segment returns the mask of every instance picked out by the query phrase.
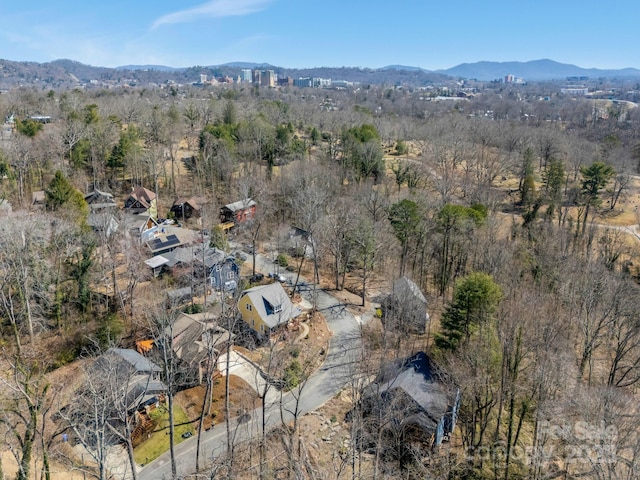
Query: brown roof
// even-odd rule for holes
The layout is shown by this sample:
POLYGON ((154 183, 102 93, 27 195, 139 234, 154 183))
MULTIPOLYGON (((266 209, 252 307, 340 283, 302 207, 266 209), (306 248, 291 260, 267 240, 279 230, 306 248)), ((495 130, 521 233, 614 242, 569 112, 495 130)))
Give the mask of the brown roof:
POLYGON ((150 207, 152 202, 156 197, 155 193, 141 186, 135 188, 129 197, 135 200, 148 207, 150 207))
POLYGON ((189 204, 195 210, 199 210, 200 208, 199 204, 198 204, 194 198, 195 197, 190 197, 192 198, 179 198, 174 201, 173 206, 179 206, 182 204, 189 204))

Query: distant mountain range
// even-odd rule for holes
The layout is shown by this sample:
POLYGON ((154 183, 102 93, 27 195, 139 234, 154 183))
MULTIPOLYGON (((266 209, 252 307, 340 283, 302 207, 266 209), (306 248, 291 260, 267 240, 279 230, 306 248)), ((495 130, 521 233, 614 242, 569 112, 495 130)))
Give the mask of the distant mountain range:
MULTIPOLYGON (((397 65, 391 65, 375 69, 364 69, 364 71, 395 72, 411 72, 417 74, 439 74, 454 77, 490 81, 503 78, 510 74, 530 81, 551 80, 563 80, 569 77, 611 78, 616 77, 640 77, 640 69, 633 68, 611 69, 583 68, 575 65, 561 63, 547 59, 524 62, 501 62, 483 61, 472 63, 464 63, 451 68, 432 71, 415 66, 397 65)), ((207 68, 238 68, 288 70, 265 63, 235 62, 206 67, 207 68)), ((160 71, 171 71, 182 70, 164 66, 140 66, 130 65, 117 68, 121 69, 134 70, 154 69, 160 71)), ((309 69, 291 70, 301 72, 335 70, 335 68, 322 67, 309 69)))
POLYGON ((444 70, 440 70, 436 72, 452 76, 466 78, 473 78, 484 81, 490 81, 495 79, 502 78, 506 75, 511 74, 529 81, 550 80, 584 76, 592 78, 605 78, 640 77, 640 70, 635 68, 611 69, 582 68, 575 65, 560 63, 547 59, 524 62, 494 62, 484 61, 473 63, 466 63, 444 70))
POLYGON ((612 78, 640 78, 640 69, 628 68, 615 70, 587 69, 546 59, 526 62, 487 62, 466 63, 445 70, 431 71, 416 66, 391 65, 375 69, 347 67, 324 67, 301 69, 290 69, 271 65, 267 63, 235 62, 218 65, 179 68, 161 65, 127 65, 115 68, 96 67, 65 59, 44 63, 0 60, 0 89, 20 85, 31 85, 46 88, 67 87, 90 83, 111 82, 142 85, 171 81, 184 84, 198 81, 200 74, 216 77, 228 76, 235 78, 243 68, 274 70, 279 76, 300 77, 317 77, 371 84, 403 84, 421 86, 447 82, 454 78, 476 79, 482 81, 501 79, 510 74, 528 81, 553 80, 564 80, 569 77, 612 78))
MULTIPOLYGON (((569 64, 565 64, 546 59, 523 62, 501 62, 483 61, 472 63, 464 63, 448 69, 441 69, 433 72, 453 77, 489 81, 501 79, 510 74, 528 81, 555 80, 564 80, 569 77, 609 78, 640 77, 640 69, 633 68, 617 69, 608 69, 584 68, 569 64)), ((398 65, 389 65, 379 70, 410 71, 427 71, 418 67, 398 65)))

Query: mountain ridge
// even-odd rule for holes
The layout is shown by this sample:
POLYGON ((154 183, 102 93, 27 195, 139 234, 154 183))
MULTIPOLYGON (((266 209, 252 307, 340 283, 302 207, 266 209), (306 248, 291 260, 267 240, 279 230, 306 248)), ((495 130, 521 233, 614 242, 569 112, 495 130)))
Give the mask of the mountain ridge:
POLYGON ((615 69, 608 70, 592 68, 588 69, 547 59, 524 62, 500 62, 484 61, 472 63, 464 63, 448 69, 432 71, 419 67, 403 65, 390 65, 378 68, 346 67, 322 67, 298 69, 274 66, 268 63, 236 62, 207 66, 175 67, 160 65, 127 65, 114 68, 86 65, 70 59, 59 59, 47 63, 21 62, 0 59, 0 87, 4 88, 25 85, 33 85, 45 88, 72 87, 87 83, 113 82, 131 85, 144 85, 170 82, 181 83, 191 83, 199 80, 201 73, 213 78, 228 76, 235 79, 240 73, 240 69, 245 68, 274 70, 278 75, 295 78, 304 77, 316 77, 355 82, 363 84, 385 84, 426 86, 462 78, 489 81, 501 79, 508 75, 522 78, 526 81, 565 80, 569 77, 610 78, 640 78, 640 70, 635 68, 615 69))
POLYGON ((604 77, 631 77, 640 76, 640 69, 628 67, 621 69, 610 69, 584 68, 571 64, 567 64, 548 59, 539 59, 525 62, 519 61, 496 62, 492 61, 483 61, 460 64, 450 68, 436 71, 450 76, 466 78, 473 78, 484 81, 489 81, 502 78, 509 74, 529 80, 563 80, 567 77, 584 76, 593 78, 604 77))
MULTIPOLYGON (((573 64, 563 63, 548 59, 539 59, 528 61, 507 61, 501 62, 484 60, 475 62, 464 63, 445 69, 430 70, 417 66, 393 64, 377 68, 363 68, 359 70, 380 72, 382 71, 405 72, 446 75, 454 77, 490 81, 503 78, 509 74, 529 80, 563 80, 567 77, 579 76, 586 76, 594 78, 603 77, 640 77, 640 69, 629 67, 614 69, 584 68, 573 64)), ((314 67, 302 69, 279 67, 266 63, 240 62, 229 62, 224 64, 207 66, 202 68, 220 68, 224 67, 241 68, 268 68, 278 70, 304 71, 331 70, 340 68, 349 69, 357 67, 314 67)), ((137 66, 131 65, 127 69, 135 70, 137 66)), ((142 65, 137 68, 142 69, 142 65)), ((168 69, 173 67, 164 67, 168 69)))

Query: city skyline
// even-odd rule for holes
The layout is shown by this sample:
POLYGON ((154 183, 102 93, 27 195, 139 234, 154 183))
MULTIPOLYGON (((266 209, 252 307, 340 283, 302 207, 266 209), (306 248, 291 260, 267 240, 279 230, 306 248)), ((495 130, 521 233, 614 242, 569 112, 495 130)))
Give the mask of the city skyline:
POLYGON ((629 0, 618 1, 616 12, 604 13, 574 1, 562 2, 539 1, 528 5, 512 2, 494 2, 481 6, 465 0, 452 7, 444 2, 433 5, 417 0, 406 0, 400 3, 355 0, 347 3, 330 0, 315 4, 285 0, 242 0, 184 1, 178 8, 167 0, 128 2, 120 0, 91 5, 75 0, 62 0, 56 3, 33 0, 26 5, 10 4, 0 6, 0 59, 43 62, 66 58, 94 66, 155 65, 182 67, 240 62, 267 63, 288 68, 347 67, 379 68, 388 65, 403 65, 435 70, 481 61, 527 61, 545 58, 586 68, 614 69, 640 66, 640 56, 634 48, 640 36, 635 29, 633 15, 624 15, 637 7, 629 0))

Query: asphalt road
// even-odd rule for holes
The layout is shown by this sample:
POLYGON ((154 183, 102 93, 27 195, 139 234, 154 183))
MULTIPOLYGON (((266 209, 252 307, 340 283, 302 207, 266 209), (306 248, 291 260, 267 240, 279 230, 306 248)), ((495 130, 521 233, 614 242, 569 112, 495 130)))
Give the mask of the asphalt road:
MULTIPOLYGON (((300 388, 281 396, 277 401, 267 405, 265 416, 265 423, 268 429, 293 419, 295 411, 301 415, 318 408, 344 388, 351 381, 356 366, 360 359, 361 345, 360 325, 347 308, 331 295, 321 290, 314 290, 312 286, 305 284, 301 289, 302 295, 311 302, 315 293, 318 308, 325 318, 328 326, 333 334, 325 360, 321 368, 300 388)), ((227 450, 226 424, 222 423, 207 432, 202 432, 200 458, 200 465, 207 465, 227 450)), ((178 477, 195 473, 195 463, 197 440, 195 436, 175 446, 178 477)), ((250 412, 251 420, 239 425, 234 418, 231 425, 236 443, 259 437, 262 429, 262 408, 250 412)), ((138 471, 138 480, 148 480, 171 479, 171 465, 169 451, 138 471)), ((261 255, 256 255, 256 270, 265 273, 274 272, 273 263, 261 255)), ((290 280, 295 280, 295 275, 288 272, 281 272, 290 280)), ((251 265, 251 255, 247 254, 247 263, 251 265)))

